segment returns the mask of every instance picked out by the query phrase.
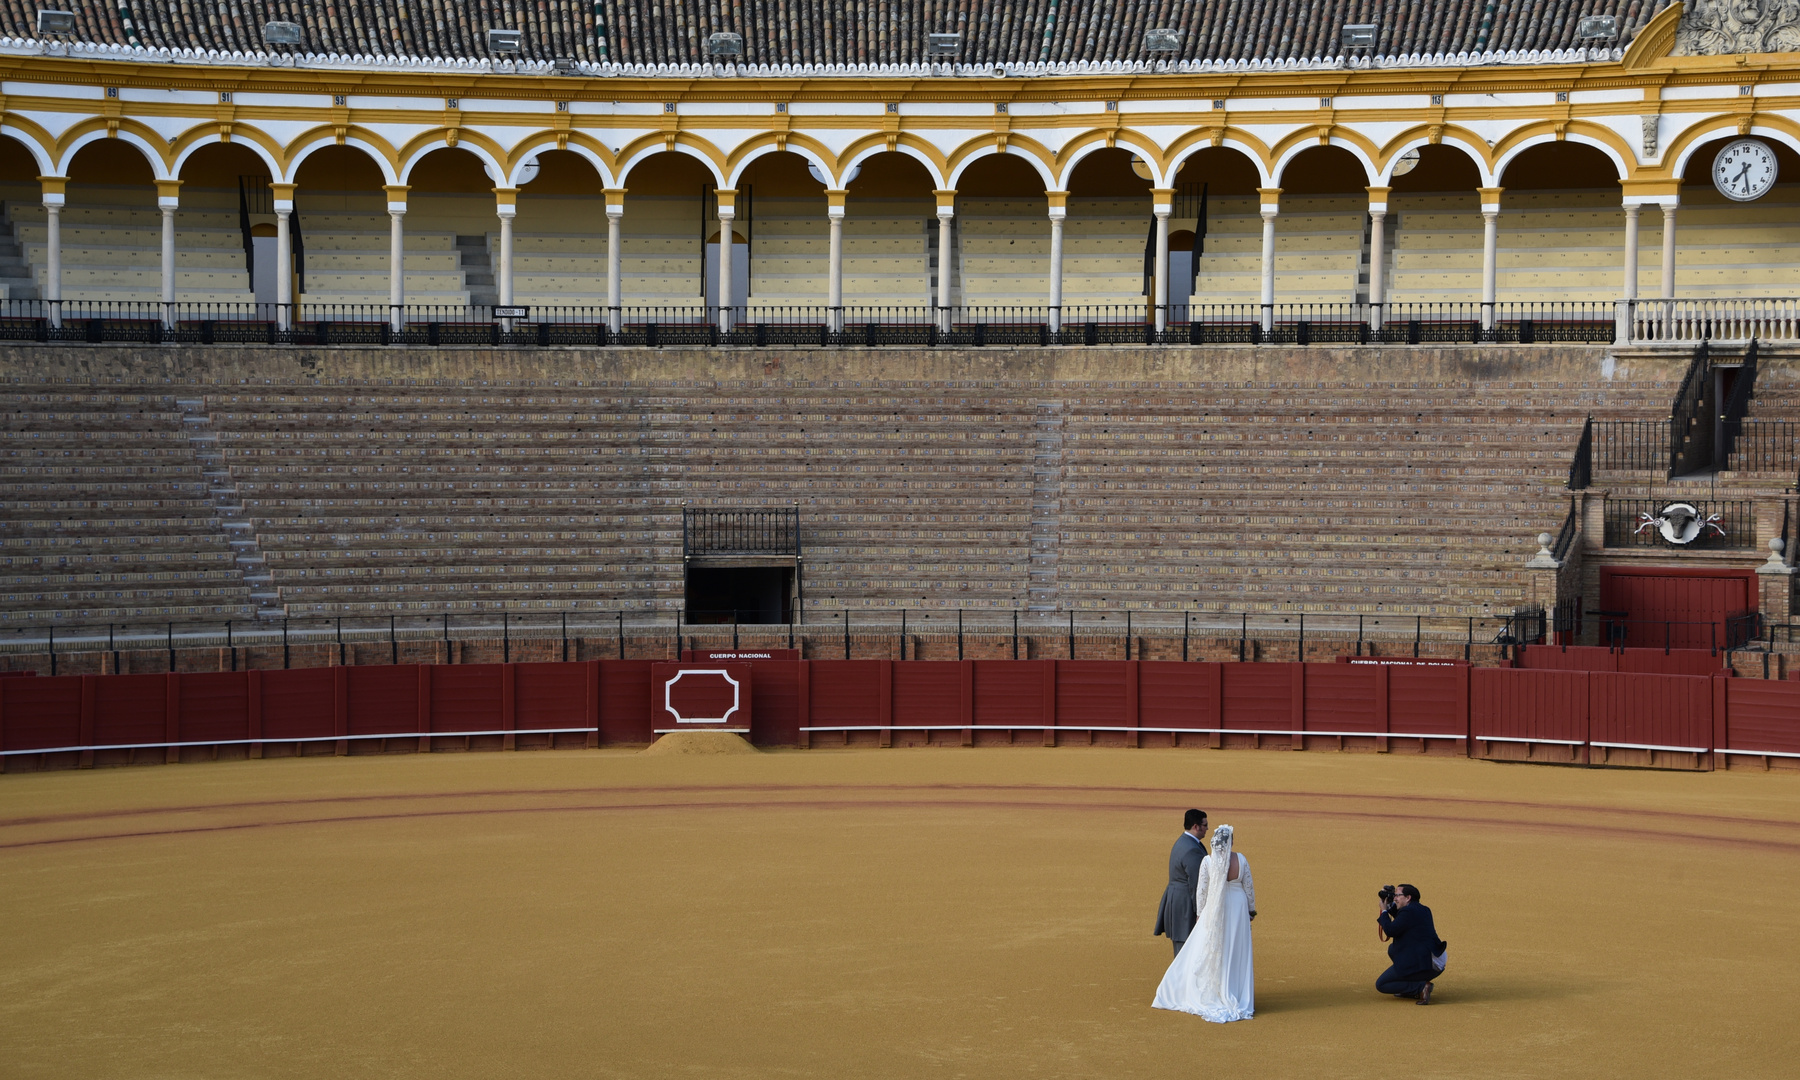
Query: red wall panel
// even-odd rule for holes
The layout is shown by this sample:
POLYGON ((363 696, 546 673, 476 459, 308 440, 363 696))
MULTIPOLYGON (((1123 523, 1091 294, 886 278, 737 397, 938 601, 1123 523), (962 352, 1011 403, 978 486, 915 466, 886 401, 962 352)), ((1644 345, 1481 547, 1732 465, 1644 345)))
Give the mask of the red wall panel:
POLYGON ((95 745, 161 743, 166 741, 167 676, 162 674, 112 676, 98 680, 95 687, 95 745))
POLYGON ((442 665, 431 668, 431 730, 437 734, 455 734, 463 732, 501 730, 504 721, 502 695, 504 678, 501 664, 442 665))
POLYGON ((1800 753, 1800 683, 1745 679, 1730 679, 1726 685, 1729 723, 1727 745, 1730 749, 1770 751, 1791 754, 1800 753))
POLYGON ((1229 663, 1223 665, 1223 727, 1229 729, 1270 730, 1286 731, 1294 728, 1294 676, 1292 663, 1229 663))
POLYGON ((1471 671, 1470 717, 1473 737, 1552 740, 1580 742, 1587 739, 1588 681, 1591 676, 1587 672, 1526 670, 1501 668, 1476 668, 1471 671))
POLYGON ((416 665, 389 666, 352 667, 345 669, 347 680, 347 735, 382 735, 417 732, 419 682, 416 665))
POLYGON ((1414 735, 1433 734, 1466 735, 1470 668, 1402 665, 1388 666, 1389 684, 1389 725, 1393 735, 1414 735))
POLYGON ((979 725, 1044 725, 1046 720, 1044 664, 1055 661, 999 661, 974 661, 974 724, 979 725))
POLYGON ((590 663, 520 663, 515 665, 515 724, 518 729, 569 728, 592 728, 595 722, 587 702, 587 680, 590 663))
POLYGON ((1723 654, 1716 655, 1707 649, 1673 649, 1665 654, 1664 650, 1627 648, 1619 652, 1617 670, 1623 672, 1709 676, 1726 669, 1723 654))
POLYGON ((961 664, 956 661, 906 661, 894 664, 892 678, 892 724, 896 726, 927 726, 942 725, 946 730, 960 725, 961 664))
POLYGON ((0 714, 4 719, 0 749, 15 750, 71 746, 81 743, 82 678, 77 676, 0 679, 0 693, 3 697, 0 714))
POLYGON ((602 744, 612 743, 645 744, 654 740, 651 721, 650 669, 653 662, 648 660, 609 660, 600 662, 600 734, 602 744))
POLYGON ((1371 666, 1356 666, 1333 663, 1313 663, 1306 666, 1304 730, 1343 733, 1371 733, 1379 730, 1378 672, 1371 666))
POLYGON ((1602 671, 1610 672, 1617 670, 1617 652, 1608 648, 1589 646, 1528 645, 1523 648, 1519 656, 1518 666, 1525 669, 1546 670, 1602 671))
POLYGON ((249 672, 183 673, 179 678, 179 742, 204 742, 245 740, 249 738, 249 672))
POLYGON ((327 736, 334 734, 334 669, 294 669, 261 671, 263 735, 266 741, 327 736))
MULTIPOLYGON (((1216 663, 1192 663, 1173 661, 1145 661, 1140 663, 1139 684, 1139 724, 1147 728, 1218 728, 1219 724, 1220 685, 1223 665, 1216 663)), ((1064 723, 1059 712, 1058 723, 1064 723)))
POLYGON ((1056 660, 1056 686, 1055 719, 1058 727, 1094 726, 1111 727, 1126 727, 1126 681, 1128 669, 1125 661, 1056 660))
POLYGON ((1590 676, 1590 739, 1596 743, 1618 743, 1676 748, 1710 749, 1712 736, 1711 679, 1697 676, 1595 673, 1590 676))
POLYGON ((1725 641, 1724 619, 1732 613, 1757 610, 1759 597, 1754 570, 1695 570, 1671 567, 1601 567, 1601 609, 1630 612, 1627 645, 1642 647, 1707 648, 1722 647, 1725 641))
POLYGON ((799 661, 759 661, 752 663, 753 706, 750 741, 759 745, 796 746, 799 739, 799 661))
POLYGON ((810 701, 811 724, 824 726, 839 725, 875 725, 880 722, 881 704, 878 696, 880 685, 879 661, 855 660, 811 660, 810 701))

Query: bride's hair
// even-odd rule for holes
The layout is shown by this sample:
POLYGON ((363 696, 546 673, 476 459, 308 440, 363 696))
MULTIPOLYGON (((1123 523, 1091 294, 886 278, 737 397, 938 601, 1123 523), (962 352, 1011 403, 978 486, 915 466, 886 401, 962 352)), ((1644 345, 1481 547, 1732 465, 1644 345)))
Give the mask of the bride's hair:
POLYGON ((1212 837, 1211 846, 1212 852, 1216 854, 1229 850, 1232 845, 1234 834, 1234 828, 1228 824, 1222 824, 1215 829, 1212 837))

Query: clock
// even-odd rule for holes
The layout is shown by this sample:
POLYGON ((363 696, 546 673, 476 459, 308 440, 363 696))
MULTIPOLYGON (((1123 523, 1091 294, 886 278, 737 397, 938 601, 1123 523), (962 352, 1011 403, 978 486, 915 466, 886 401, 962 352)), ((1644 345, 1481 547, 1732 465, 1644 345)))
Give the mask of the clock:
POLYGON ((1777 177, 1777 166, 1774 154, 1770 147, 1759 139, 1743 138, 1731 142, 1718 153, 1713 166, 1713 180, 1718 191, 1730 199, 1741 202, 1753 201, 1765 195, 1773 186, 1777 177))

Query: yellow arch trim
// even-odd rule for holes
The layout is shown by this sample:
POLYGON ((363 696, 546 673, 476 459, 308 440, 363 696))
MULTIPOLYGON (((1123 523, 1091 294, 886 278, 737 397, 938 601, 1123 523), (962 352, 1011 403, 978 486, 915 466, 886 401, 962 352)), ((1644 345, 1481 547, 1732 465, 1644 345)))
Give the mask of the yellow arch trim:
MULTIPOLYGON (((280 159, 285 173, 289 169, 300 151, 316 143, 327 140, 336 143, 337 125, 322 125, 304 131, 283 149, 280 159)), ((399 165, 396 150, 386 139, 370 129, 357 125, 346 125, 345 136, 355 136, 358 141, 367 145, 357 149, 375 148, 398 173, 399 165)))
MULTIPOLYGON (((938 148, 915 134, 907 132, 898 132, 895 153, 901 145, 918 152, 918 156, 929 160, 938 170, 941 175, 947 176, 949 172, 948 158, 938 148)), ((886 153, 886 144, 889 133, 873 133, 859 138, 849 144, 839 156, 840 161, 849 161, 867 148, 878 145, 886 153)))
MULTIPOLYGON (((1632 147, 1611 129, 1584 120, 1571 120, 1562 124, 1564 140, 1571 133, 1586 136, 1615 150, 1626 164, 1625 175, 1620 179, 1631 179, 1636 175, 1635 153, 1632 147)), ((1510 133, 1494 146, 1490 168, 1511 150, 1526 141, 1544 134, 1555 134, 1559 121, 1541 120, 1529 124, 1510 133)), ((1503 182, 1503 178, 1496 176, 1496 182, 1503 182)))
MULTIPOLYGON (((54 157, 60 159, 67 149, 84 136, 92 132, 108 130, 108 117, 91 117, 67 128, 56 140, 54 157)), ((118 130, 129 131, 143 139, 153 147, 168 147, 165 137, 141 122, 128 117, 121 117, 116 120, 118 130)), ((162 171, 166 171, 172 160, 165 149, 160 151, 162 171)), ((156 162, 147 157, 146 161, 150 164, 154 173, 158 171, 156 162)), ((129 143, 141 153, 144 148, 129 143)))
MULTIPOLYGON (((719 173, 728 174, 725 156, 712 142, 687 132, 675 132, 673 141, 675 145, 686 146, 700 150, 705 157, 712 162, 719 173)), ((636 156, 641 148, 667 145, 667 132, 651 132, 636 138, 622 147, 615 160, 614 168, 636 156)), ((626 184, 626 177, 620 176, 615 181, 622 185, 626 184)))
MULTIPOLYGON (((840 166, 842 160, 850 156, 848 151, 843 155, 836 154, 816 138, 797 132, 786 132, 785 142, 803 145, 816 154, 836 171, 840 166)), ((724 170, 728 176, 750 152, 763 146, 776 144, 781 141, 775 133, 763 133, 735 147, 727 157, 724 170)))
MULTIPOLYGON (((1000 132, 990 132, 975 136, 961 144, 947 156, 944 169, 946 177, 965 161, 984 149, 1000 147, 1000 132)), ((1045 171, 1055 175, 1055 156, 1039 141, 1016 132, 1006 132, 1006 152, 1010 154, 1015 146, 1040 160, 1045 171)))
POLYGON ((55 146, 56 139, 43 126, 26 116, 11 112, 0 112, 0 124, 13 128, 18 134, 26 136, 36 143, 44 156, 53 160, 58 157, 55 146))
POLYGON ((544 129, 529 136, 518 144, 510 157, 504 161, 509 170, 523 160, 549 146, 554 148, 560 136, 566 136, 566 143, 580 145, 591 151, 612 171, 616 172, 619 159, 602 140, 586 132, 572 129, 566 132, 553 129, 544 129))
MULTIPOLYGON (((451 128, 440 127, 421 133, 395 149, 394 168, 397 175, 404 175, 417 159, 435 150, 449 147, 448 134, 451 128)), ((496 141, 478 130, 466 127, 457 127, 458 144, 465 142, 477 145, 489 153, 496 162, 505 163, 509 157, 496 141)), ((335 138, 335 128, 327 129, 335 138)))
MULTIPOLYGON (((181 133, 169 147, 170 162, 177 160, 187 149, 195 144, 218 140, 218 121, 201 121, 181 133)), ((287 159, 284 149, 279 142, 259 129, 239 121, 232 124, 232 139, 246 138, 263 148, 276 163, 285 167, 287 159)))
POLYGON ((1216 133, 1221 139, 1220 148, 1228 148, 1249 156, 1254 155, 1262 173, 1272 173, 1276 155, 1270 146, 1244 129, 1228 125, 1199 128, 1184 135, 1169 146, 1169 159, 1173 160, 1198 143, 1203 142, 1210 144, 1216 133))
MULTIPOLYGON (((1663 169, 1667 169, 1694 144, 1727 134, 1736 134, 1745 117, 1741 115, 1722 115, 1695 122, 1670 141, 1661 158, 1663 169)), ((1783 131, 1800 144, 1800 125, 1782 115, 1758 112, 1752 118, 1754 126, 1772 128, 1783 131)), ((1645 170, 1645 176, 1652 175, 1649 170, 1645 170)))
POLYGON ((1438 125, 1421 123, 1405 129, 1382 145, 1375 159, 1382 170, 1386 170, 1393 157, 1400 152, 1401 147, 1422 137, 1429 137, 1433 127, 1438 127, 1440 142, 1451 141, 1455 143, 1483 165, 1484 171, 1491 173, 1498 156, 1494 149, 1489 148, 1485 140, 1470 130, 1459 125, 1449 124, 1438 125))
MULTIPOLYGON (((1318 141, 1318 127, 1312 129, 1293 132, 1279 140, 1270 150, 1271 162, 1280 160, 1290 148, 1303 143, 1311 143, 1311 148, 1320 148, 1318 141)), ((1341 125, 1331 125, 1329 134, 1332 138, 1355 144, 1372 162, 1377 160, 1378 148, 1374 142, 1362 133, 1341 125)))

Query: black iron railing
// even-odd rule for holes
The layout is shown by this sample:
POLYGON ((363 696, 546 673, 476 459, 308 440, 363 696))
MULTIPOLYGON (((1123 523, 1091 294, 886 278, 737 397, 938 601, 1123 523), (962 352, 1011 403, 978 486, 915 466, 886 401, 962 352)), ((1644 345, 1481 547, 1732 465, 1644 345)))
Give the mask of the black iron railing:
POLYGON ((800 551, 799 512, 797 508, 766 509, 683 509, 683 542, 685 555, 798 555, 800 551))
POLYGON ((1593 451, 1594 466, 1602 470, 1652 470, 1665 473, 1669 466, 1670 442, 1670 420, 1606 420, 1594 422, 1595 436, 1593 451))
POLYGON ((1636 547, 1746 549, 1753 547, 1755 534, 1754 503, 1749 500, 1694 500, 1677 497, 1656 499, 1607 499, 1604 512, 1604 542, 1607 547, 1636 547), (1661 513, 1676 503, 1693 507, 1698 514, 1690 519, 1682 511, 1670 516, 1671 531, 1679 535, 1693 535, 1687 543, 1673 543, 1663 533, 1661 513))
POLYGON ((1552 555, 1559 562, 1566 558, 1572 549, 1579 530, 1577 502, 1575 498, 1571 496, 1569 509, 1561 526, 1552 547, 1552 555))

